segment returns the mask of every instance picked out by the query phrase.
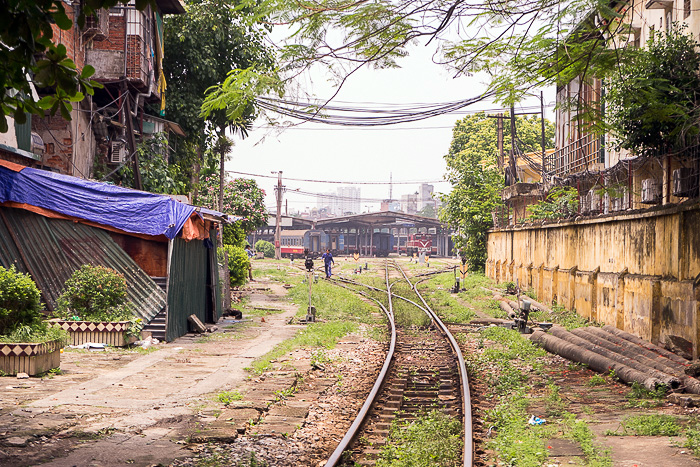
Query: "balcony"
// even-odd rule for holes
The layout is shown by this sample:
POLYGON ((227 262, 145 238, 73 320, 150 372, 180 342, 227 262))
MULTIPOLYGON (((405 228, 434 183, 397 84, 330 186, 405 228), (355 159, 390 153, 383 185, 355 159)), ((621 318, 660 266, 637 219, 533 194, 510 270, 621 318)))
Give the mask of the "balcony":
POLYGON ((590 133, 562 148, 557 150, 551 155, 546 156, 545 164, 547 173, 560 177, 565 177, 569 175, 587 170, 599 169, 604 161, 603 147, 601 145, 602 137, 590 133))

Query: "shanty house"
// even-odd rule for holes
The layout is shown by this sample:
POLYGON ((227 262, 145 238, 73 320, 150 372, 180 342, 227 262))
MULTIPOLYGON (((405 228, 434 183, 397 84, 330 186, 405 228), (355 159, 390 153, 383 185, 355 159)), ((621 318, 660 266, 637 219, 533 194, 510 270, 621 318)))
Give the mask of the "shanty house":
POLYGON ((0 161, 0 265, 7 267, 14 265, 20 271, 30 274, 39 288, 48 311, 54 310, 65 281, 83 264, 103 265, 117 270, 127 278, 128 298, 137 315, 142 318, 155 337, 172 340, 188 332, 188 316, 194 314, 203 322, 215 323, 222 314, 222 298, 216 254, 219 224, 225 220, 222 214, 176 201, 169 197, 86 180, 0 161))

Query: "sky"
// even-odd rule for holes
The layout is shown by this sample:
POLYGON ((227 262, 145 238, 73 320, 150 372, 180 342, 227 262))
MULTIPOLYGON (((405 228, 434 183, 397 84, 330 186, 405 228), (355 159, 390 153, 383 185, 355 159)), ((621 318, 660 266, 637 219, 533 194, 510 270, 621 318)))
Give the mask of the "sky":
MULTIPOLYGON (((285 189, 284 200, 290 212, 316 207, 317 198, 293 192, 297 189, 313 193, 335 192, 339 186, 355 186, 361 188, 362 212, 379 211, 379 200, 389 198, 390 188, 388 184, 352 184, 359 182, 387 182, 392 178, 394 182, 392 197, 399 200, 402 195, 416 192, 421 182, 433 184, 436 192, 448 192, 450 185, 442 180, 446 169, 443 156, 448 152, 454 123, 468 112, 500 108, 497 103, 483 102, 454 113, 405 124, 369 128, 341 127, 315 123, 304 123, 282 131, 271 130, 264 120, 258 119, 248 138, 241 140, 237 135, 226 170, 267 176, 259 177, 229 172, 229 177, 254 178, 266 192, 266 205, 273 213, 275 209, 274 188, 278 175, 270 173, 281 171, 285 189), (294 179, 349 182, 343 185, 300 181, 294 179), (417 182, 404 185, 397 182, 417 182)), ((354 107, 365 107, 379 103, 391 107, 422 103, 442 103, 475 97, 486 89, 482 79, 475 77, 453 78, 447 69, 431 61, 433 48, 418 45, 411 48, 409 56, 398 61, 402 68, 383 70, 363 69, 353 75, 342 87, 333 104, 354 107)), ((314 71, 305 82, 304 91, 324 99, 330 97, 334 90, 322 73, 314 71)), ((281 122, 293 120, 270 114, 281 122)), ((552 103, 553 96, 545 95, 545 101, 552 103)), ((538 99, 523 105, 539 105, 538 99)), ((551 107, 546 115, 552 120, 551 107)))

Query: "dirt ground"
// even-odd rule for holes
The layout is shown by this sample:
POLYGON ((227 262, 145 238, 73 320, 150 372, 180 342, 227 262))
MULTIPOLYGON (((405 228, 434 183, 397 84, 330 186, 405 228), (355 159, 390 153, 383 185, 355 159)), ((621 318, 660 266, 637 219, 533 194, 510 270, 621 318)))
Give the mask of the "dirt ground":
MULTIPOLYGON (((262 376, 251 376, 244 368, 302 327, 287 324, 297 308, 285 299, 286 290, 280 282, 261 280, 251 283, 246 292, 251 297, 248 306, 276 311, 245 323, 220 322, 217 331, 206 339, 193 335, 156 346, 157 350, 146 353, 110 349, 107 353, 68 349, 61 357, 61 374, 39 378, 0 377, 0 466, 194 466, 204 458, 211 465, 233 465, 253 454, 266 461, 268 466, 321 466, 351 422, 383 359, 383 345, 361 334, 348 336, 329 355, 335 362, 319 369, 310 365, 310 352, 299 350, 277 360, 274 370, 262 376), (217 398, 217 393, 236 390, 246 397, 226 407, 217 398)), ((555 356, 549 356, 550 373, 569 409, 587 421, 597 437, 596 444, 610 448, 615 467, 698 466, 700 462, 681 446, 678 438, 660 437, 605 436, 606 430, 617 430, 624 418, 637 413, 668 413, 686 421, 698 419, 698 409, 681 407, 663 400, 660 406, 642 409, 627 406, 629 388, 606 377, 605 383, 591 388, 589 382, 594 373, 555 356)), ((581 449, 573 443, 553 438, 547 448, 550 456, 546 465, 584 465, 581 449)), ((476 416, 489 408, 493 401, 478 397, 485 382, 472 380, 476 416)), ((534 376, 528 383, 528 397, 535 398, 547 389, 534 376)), ((481 441, 488 441, 488 427, 480 423, 475 431, 481 441)), ((483 458, 493 458, 483 444, 479 448, 483 458)), ((532 406, 533 414, 544 413, 545 407, 532 406)))
MULTIPOLYGON (((300 326, 285 324, 297 309, 284 300, 285 289, 279 283, 252 284, 249 291, 252 305, 284 310, 267 316, 263 323, 258 317, 252 326, 238 325, 229 330, 237 334, 233 339, 223 328, 206 340, 196 335, 187 335, 173 342, 156 345, 154 351, 147 353, 110 349, 105 352, 66 349, 61 358, 61 374, 27 379, 0 376, 0 466, 107 466, 168 464, 177 458, 193 455, 184 445, 195 427, 214 421, 222 406, 216 399, 217 392, 239 388, 245 384, 249 375, 244 369, 253 359, 266 353, 278 343, 292 336, 300 326)), ((272 383, 273 388, 263 393, 270 395, 280 387, 272 383)))

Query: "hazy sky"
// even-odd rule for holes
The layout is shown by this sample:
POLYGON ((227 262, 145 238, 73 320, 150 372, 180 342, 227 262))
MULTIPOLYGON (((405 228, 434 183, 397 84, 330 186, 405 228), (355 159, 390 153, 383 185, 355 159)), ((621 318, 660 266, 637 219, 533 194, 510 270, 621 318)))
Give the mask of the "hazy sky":
MULTIPOLYGON (((352 185, 352 182, 389 181, 391 172, 394 182, 411 181, 419 182, 414 184, 394 184, 393 197, 415 192, 420 182, 434 182, 435 191, 449 191, 449 184, 441 181, 445 172, 444 156, 449 148, 454 123, 469 111, 480 109, 494 109, 500 107, 492 102, 484 102, 458 112, 407 124, 368 128, 341 127, 314 123, 307 123, 285 130, 279 134, 271 131, 260 119, 247 139, 242 141, 236 136, 231 159, 226 165, 226 170, 266 175, 274 178, 253 177, 267 193, 266 204, 271 210, 275 204, 273 186, 277 183, 272 171, 282 171, 289 211, 316 207, 316 198, 294 193, 295 189, 316 193, 334 191, 343 185, 294 181, 285 178, 339 181, 347 181, 349 186, 360 186, 362 198, 389 198, 389 185, 352 185)), ((403 107, 418 103, 442 103, 475 97, 484 89, 481 79, 470 77, 453 79, 448 70, 431 62, 432 48, 415 46, 409 56, 400 61, 401 68, 386 70, 362 70, 354 75, 346 82, 332 104, 353 107, 364 107, 379 103, 403 107)), ((308 83, 306 91, 320 98, 332 96, 332 88, 318 72, 312 83, 308 83)), ((379 209, 379 202, 364 200, 361 211, 375 211, 379 209)), ((545 95, 545 100, 551 102, 554 97, 545 95)), ((540 105, 538 99, 527 105, 540 105)), ((231 173, 230 177, 244 176, 231 173)))

